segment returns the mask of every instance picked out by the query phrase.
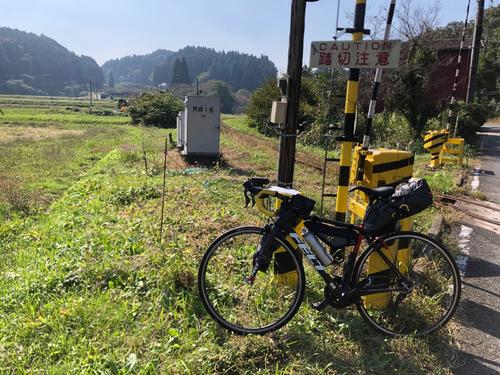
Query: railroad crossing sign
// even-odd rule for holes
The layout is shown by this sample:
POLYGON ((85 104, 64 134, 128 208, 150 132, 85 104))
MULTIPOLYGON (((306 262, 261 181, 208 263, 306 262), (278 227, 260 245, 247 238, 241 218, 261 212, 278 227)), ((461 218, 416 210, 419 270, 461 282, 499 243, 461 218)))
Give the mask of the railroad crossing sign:
POLYGON ((364 40, 362 41, 320 41, 312 42, 311 46, 310 63, 310 68, 381 68, 385 69, 390 68, 399 68, 401 45, 401 40, 364 40))

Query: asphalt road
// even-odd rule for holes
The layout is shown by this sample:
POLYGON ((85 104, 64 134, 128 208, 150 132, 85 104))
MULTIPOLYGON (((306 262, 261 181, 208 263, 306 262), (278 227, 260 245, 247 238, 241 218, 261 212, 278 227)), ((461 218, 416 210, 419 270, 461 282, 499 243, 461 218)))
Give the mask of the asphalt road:
MULTIPOLYGON (((454 374, 465 375, 500 374, 500 236, 492 232, 464 222, 456 228, 457 235, 459 239, 459 246, 464 254, 464 261, 461 268, 464 273, 463 278, 463 291, 461 304, 458 311, 459 331, 458 342, 460 349, 453 367, 454 374)), ((479 182, 478 189, 486 194, 489 200, 496 203, 500 203, 500 123, 488 123, 481 128, 480 138, 481 152, 481 164, 476 174, 472 178, 473 182, 479 182)))

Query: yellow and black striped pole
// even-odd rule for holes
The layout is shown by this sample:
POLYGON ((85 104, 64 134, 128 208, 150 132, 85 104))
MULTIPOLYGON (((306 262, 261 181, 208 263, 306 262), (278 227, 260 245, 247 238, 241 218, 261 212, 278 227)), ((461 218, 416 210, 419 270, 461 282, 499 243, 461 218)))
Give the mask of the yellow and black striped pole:
MULTIPOLYGON (((348 189, 351 165, 352 163, 352 154, 354 139, 354 130, 359 83, 360 68, 350 68, 346 91, 344 130, 344 135, 338 139, 341 141, 341 150, 339 174, 339 178, 337 190, 336 209, 335 220, 345 221, 348 204, 348 189)), ((346 31, 353 33, 352 41, 361 41, 365 32, 364 25, 366 6, 366 0, 355 0, 354 28, 346 31)))

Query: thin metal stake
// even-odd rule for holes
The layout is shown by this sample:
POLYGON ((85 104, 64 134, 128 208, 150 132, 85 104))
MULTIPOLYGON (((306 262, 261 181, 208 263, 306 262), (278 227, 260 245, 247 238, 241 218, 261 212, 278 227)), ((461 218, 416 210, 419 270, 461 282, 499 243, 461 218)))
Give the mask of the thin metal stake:
POLYGON ((162 242, 163 236, 164 216, 165 191, 166 189, 166 174, 167 158, 168 144, 168 140, 166 137, 165 141, 164 160, 163 182, 162 197, 161 215, 160 232, 160 245, 162 242))

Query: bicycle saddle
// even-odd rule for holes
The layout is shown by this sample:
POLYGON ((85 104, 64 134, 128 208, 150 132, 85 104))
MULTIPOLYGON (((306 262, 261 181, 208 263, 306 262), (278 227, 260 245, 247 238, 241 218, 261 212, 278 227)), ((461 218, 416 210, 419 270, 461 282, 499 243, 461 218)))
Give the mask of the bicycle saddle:
POLYGON ((395 188, 391 186, 384 186, 376 188, 371 188, 363 186, 356 186, 351 188, 349 191, 352 192, 356 190, 359 190, 363 192, 369 196, 369 197, 374 198, 380 199, 387 198, 393 195, 395 191, 395 188))

